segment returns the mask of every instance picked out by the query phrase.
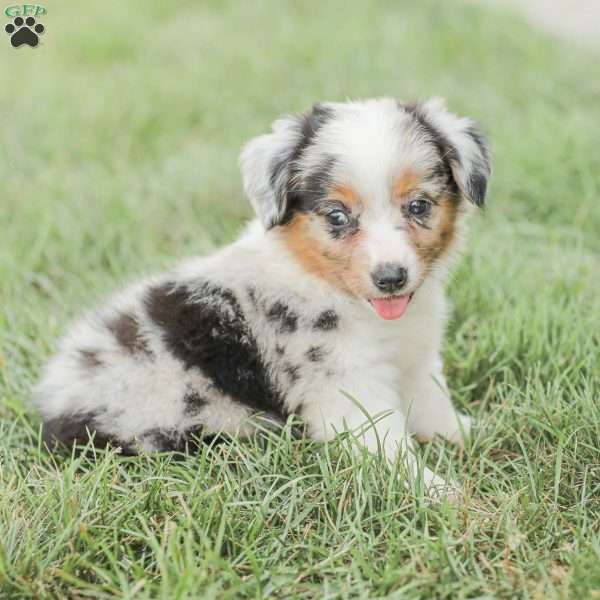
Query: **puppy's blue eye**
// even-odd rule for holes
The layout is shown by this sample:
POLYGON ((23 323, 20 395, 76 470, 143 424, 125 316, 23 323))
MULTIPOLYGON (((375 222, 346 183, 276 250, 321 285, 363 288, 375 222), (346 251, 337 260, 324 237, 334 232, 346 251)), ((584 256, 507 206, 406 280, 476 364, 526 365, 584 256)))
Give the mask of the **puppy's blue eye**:
POLYGON ((347 213, 342 210, 336 209, 338 210, 333 210, 326 214, 326 219, 332 226, 337 227, 342 227, 346 225, 350 222, 350 218, 347 213))
POLYGON ((415 199, 410 201, 408 205, 408 212, 413 216, 417 217, 422 218, 426 216, 430 213, 431 209, 431 202, 427 200, 423 199, 415 199))

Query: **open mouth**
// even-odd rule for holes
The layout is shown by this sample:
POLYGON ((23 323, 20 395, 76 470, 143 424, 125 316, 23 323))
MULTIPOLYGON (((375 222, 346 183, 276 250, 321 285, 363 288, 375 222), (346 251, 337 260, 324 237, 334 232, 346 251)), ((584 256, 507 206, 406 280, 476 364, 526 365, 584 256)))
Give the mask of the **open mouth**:
POLYGON ((393 320, 398 319, 403 316, 407 309, 408 305, 413 297, 413 293, 408 294, 391 296, 380 298, 375 298, 369 299, 369 302, 380 317, 385 320, 393 320))

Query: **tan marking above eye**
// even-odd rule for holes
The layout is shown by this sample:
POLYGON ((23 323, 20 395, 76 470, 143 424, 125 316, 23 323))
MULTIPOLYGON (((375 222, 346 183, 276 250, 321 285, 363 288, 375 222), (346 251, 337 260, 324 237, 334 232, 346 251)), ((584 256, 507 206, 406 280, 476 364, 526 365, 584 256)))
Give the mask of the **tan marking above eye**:
POLYGON ((347 206, 350 208, 353 208, 357 206, 361 203, 361 199, 354 189, 350 185, 344 184, 338 184, 332 188, 331 192, 331 196, 340 200, 347 206))
POLYGON ((395 181, 393 187, 393 197, 396 199, 403 199, 418 189, 420 182, 420 177, 418 173, 411 169, 406 169, 395 181))

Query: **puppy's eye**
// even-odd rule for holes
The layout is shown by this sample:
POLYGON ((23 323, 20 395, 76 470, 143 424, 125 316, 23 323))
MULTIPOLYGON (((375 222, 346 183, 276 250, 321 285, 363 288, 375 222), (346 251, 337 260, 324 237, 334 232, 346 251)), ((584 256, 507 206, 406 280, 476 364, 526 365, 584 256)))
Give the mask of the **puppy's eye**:
POLYGON ((350 218, 348 214, 342 210, 338 209, 333 210, 326 214, 326 218, 329 223, 336 228, 340 228, 346 226, 350 222, 350 218))
POLYGON ((431 210, 431 202, 425 199, 420 199, 415 199, 410 201, 408 205, 408 210, 409 214, 415 217, 422 218, 427 217, 431 210))

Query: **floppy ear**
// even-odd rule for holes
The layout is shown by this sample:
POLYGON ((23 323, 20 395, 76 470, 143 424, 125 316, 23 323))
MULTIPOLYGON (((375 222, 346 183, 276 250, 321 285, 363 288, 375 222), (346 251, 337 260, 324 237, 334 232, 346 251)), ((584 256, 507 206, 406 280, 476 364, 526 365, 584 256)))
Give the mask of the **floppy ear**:
POLYGON ((267 229, 282 223, 286 215, 291 187, 296 179, 295 169, 304 149, 310 144, 321 126, 331 114, 331 108, 317 104, 307 113, 280 118, 272 124, 272 132, 252 139, 244 147, 240 157, 240 163, 245 191, 258 217, 267 229))
POLYGON ((240 162, 245 192, 262 224, 268 229, 280 223, 285 214, 287 203, 287 186, 289 178, 289 164, 295 149, 301 140, 301 128, 298 118, 294 116, 289 116, 275 121, 272 125, 272 133, 259 136, 254 138, 245 145, 240 156, 240 162))
POLYGON ((451 169, 455 181, 461 193, 467 200, 480 207, 484 205, 488 181, 491 171, 489 147, 477 124, 469 118, 462 118, 448 112, 444 100, 440 98, 433 98, 416 106, 415 110, 432 126, 451 169))

